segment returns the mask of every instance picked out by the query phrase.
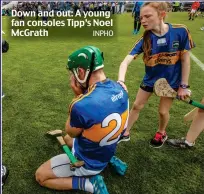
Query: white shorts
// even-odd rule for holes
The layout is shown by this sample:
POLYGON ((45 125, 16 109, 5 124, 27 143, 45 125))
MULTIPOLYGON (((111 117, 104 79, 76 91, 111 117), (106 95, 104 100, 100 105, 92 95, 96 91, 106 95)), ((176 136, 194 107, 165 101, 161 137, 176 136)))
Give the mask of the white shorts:
POLYGON ((195 13, 197 11, 194 9, 192 9, 190 13, 195 13))
POLYGON ((52 158, 51 159, 51 167, 56 177, 64 177, 81 176, 92 176, 100 173, 102 171, 96 171, 85 169, 83 166, 79 168, 77 168, 73 171, 74 170, 70 170, 70 161, 67 155, 65 154, 61 154, 56 156, 52 158))

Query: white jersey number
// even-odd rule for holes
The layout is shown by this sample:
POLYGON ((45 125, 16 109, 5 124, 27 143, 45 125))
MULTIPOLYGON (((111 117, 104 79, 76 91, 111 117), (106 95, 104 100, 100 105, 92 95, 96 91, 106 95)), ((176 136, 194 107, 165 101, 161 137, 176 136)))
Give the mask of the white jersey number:
POLYGON ((106 136, 101 140, 99 144, 100 146, 104 146, 113 144, 118 141, 118 140, 120 136, 120 134, 117 138, 110 141, 107 141, 112 137, 118 132, 121 127, 122 123, 122 119, 120 115, 121 114, 116 113, 112 113, 114 114, 111 114, 104 119, 102 123, 102 128, 108 127, 110 122, 114 120, 116 121, 116 127, 106 136))

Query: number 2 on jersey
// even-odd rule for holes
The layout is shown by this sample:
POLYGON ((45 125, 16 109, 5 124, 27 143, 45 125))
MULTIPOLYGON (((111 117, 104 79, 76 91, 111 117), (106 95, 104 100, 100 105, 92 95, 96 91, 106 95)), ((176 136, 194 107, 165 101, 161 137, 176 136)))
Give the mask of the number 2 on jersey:
POLYGON ((115 129, 114 127, 113 130, 101 140, 99 144, 100 146, 104 146, 113 144, 118 141, 118 140, 120 136, 120 133, 117 138, 114 139, 109 141, 109 139, 111 139, 121 128, 122 123, 122 119, 120 115, 121 114, 115 113, 113 113, 111 114, 104 119, 101 125, 102 128, 105 128, 109 126, 111 121, 115 121, 116 123, 115 129))

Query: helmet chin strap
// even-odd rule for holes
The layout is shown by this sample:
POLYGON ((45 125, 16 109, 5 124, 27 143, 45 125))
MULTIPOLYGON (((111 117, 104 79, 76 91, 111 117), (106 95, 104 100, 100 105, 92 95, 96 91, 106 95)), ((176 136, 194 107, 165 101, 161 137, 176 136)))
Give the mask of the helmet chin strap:
POLYGON ((79 79, 78 74, 78 69, 73 69, 73 73, 76 79, 80 85, 83 90, 87 90, 89 86, 89 82, 91 75, 92 74, 94 65, 95 53, 92 53, 92 58, 91 62, 90 69, 87 69, 85 75, 84 79, 83 80, 79 79), (84 88, 83 84, 86 83, 86 85, 84 88))
POLYGON ((86 81, 88 77, 90 70, 88 69, 85 74, 85 76, 83 80, 79 79, 78 74, 78 70, 76 69, 74 69, 73 72, 74 75, 77 80, 80 84, 84 84, 86 81))
POLYGON ((89 73, 89 70, 87 70, 85 76, 83 80, 79 79, 77 71, 78 73, 78 71, 79 70, 75 69, 71 72, 73 72, 75 78, 78 82, 82 90, 85 92, 86 88, 87 89, 84 85, 83 87, 84 82, 85 84, 89 73))
POLYGON ((95 58, 95 54, 93 51, 92 56, 90 67, 89 73, 86 81, 86 88, 87 90, 89 86, 89 82, 91 75, 93 71, 94 63, 95 58))

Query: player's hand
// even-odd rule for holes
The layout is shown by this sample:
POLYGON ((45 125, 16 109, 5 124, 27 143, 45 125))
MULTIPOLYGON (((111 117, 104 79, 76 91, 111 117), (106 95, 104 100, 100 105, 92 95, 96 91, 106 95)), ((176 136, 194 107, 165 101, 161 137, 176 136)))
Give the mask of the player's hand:
POLYGON ((188 89, 184 89, 180 87, 179 86, 178 93, 178 99, 183 100, 184 100, 191 96, 191 91, 188 89))
POLYGON ((75 95, 77 96, 81 94, 83 94, 83 90, 80 85, 75 78, 74 75, 71 75, 70 80, 70 85, 75 95))
POLYGON ((123 82, 119 80, 116 82, 118 83, 122 86, 124 90, 128 92, 127 88, 124 82, 123 82))

